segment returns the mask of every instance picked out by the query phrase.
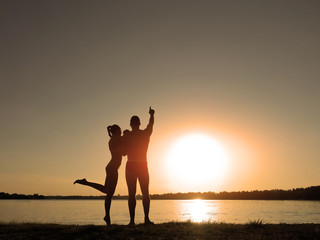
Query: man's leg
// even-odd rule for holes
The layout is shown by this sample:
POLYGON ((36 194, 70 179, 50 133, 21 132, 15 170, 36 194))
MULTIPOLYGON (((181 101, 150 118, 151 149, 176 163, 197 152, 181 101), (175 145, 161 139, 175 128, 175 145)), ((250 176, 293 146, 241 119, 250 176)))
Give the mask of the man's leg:
POLYGON ((143 205, 145 217, 145 224, 152 224, 154 223, 150 221, 149 216, 150 203, 149 186, 149 178, 148 169, 146 169, 146 171, 142 174, 140 174, 139 179, 138 177, 141 190, 143 197, 143 205))
POLYGON ((136 198, 136 190, 137 176, 131 171, 126 169, 126 179, 128 190, 128 202, 130 218, 130 222, 129 225, 133 225, 136 223, 134 222, 135 216, 136 198))

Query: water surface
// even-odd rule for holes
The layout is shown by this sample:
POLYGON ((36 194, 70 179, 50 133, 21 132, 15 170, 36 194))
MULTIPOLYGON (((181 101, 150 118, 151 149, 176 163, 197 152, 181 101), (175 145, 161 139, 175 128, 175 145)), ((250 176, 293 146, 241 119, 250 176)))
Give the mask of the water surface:
MULTIPOLYGON (((246 223, 251 220, 256 220, 260 219, 269 223, 320 223, 320 201, 274 201, 252 200, 151 200, 150 218, 156 223, 175 221, 209 222, 246 223)), ((5 222, 36 222, 70 224, 104 224, 104 200, 0 200, 0 221, 5 222)), ((128 208, 126 200, 113 200, 111 208, 111 215, 112 223, 121 224, 127 224, 129 220, 128 208)), ((137 200, 136 223, 143 223, 143 210, 141 200, 137 200)))

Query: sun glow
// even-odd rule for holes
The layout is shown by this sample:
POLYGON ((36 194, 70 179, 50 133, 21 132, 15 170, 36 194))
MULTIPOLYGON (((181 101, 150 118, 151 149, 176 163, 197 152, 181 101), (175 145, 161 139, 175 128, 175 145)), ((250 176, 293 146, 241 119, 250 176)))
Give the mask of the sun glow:
POLYGON ((216 141, 207 135, 199 134, 192 134, 180 138, 173 144, 167 155, 167 159, 170 171, 171 177, 184 183, 196 185, 208 183, 218 183, 226 174, 228 160, 227 155, 223 147, 216 141))

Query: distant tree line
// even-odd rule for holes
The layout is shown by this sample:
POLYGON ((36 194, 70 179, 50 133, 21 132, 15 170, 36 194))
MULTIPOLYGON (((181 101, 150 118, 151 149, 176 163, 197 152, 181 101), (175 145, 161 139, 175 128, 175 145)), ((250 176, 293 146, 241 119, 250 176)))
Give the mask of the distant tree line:
POLYGON ((13 193, 15 194, 10 194, 2 192, 0 192, 0 199, 45 199, 45 196, 36 194, 30 195, 21 194, 13 193))
POLYGON ((196 199, 219 200, 320 200, 320 186, 314 186, 306 188, 299 188, 288 190, 283 190, 279 189, 258 191, 260 190, 250 191, 226 192, 221 192, 217 193, 213 192, 203 192, 205 193, 198 192, 180 193, 176 193, 158 194, 152 195, 152 199, 196 199))
MULTIPOLYGON (((0 192, 0 200, 3 199, 55 199, 60 200, 58 199, 70 200, 77 199, 90 200, 94 200, 105 199, 105 196, 80 196, 76 195, 72 196, 62 196, 58 195, 54 196, 47 196, 35 194, 32 195, 18 194, 17 193, 11 194, 3 192, 0 192)), ((113 197, 115 199, 128 199, 128 196, 122 196, 118 195, 113 197)), ((142 197, 141 195, 137 195, 137 199, 142 199, 142 197)))
MULTIPOLYGON (((320 186, 313 186, 305 188, 297 188, 289 190, 283 190, 279 189, 269 190, 242 191, 232 192, 221 192, 217 193, 213 192, 199 192, 177 193, 155 194, 151 195, 151 199, 170 199, 181 200, 194 199, 217 200, 320 200, 320 186)), ((31 195, 17 194, 16 193, 12 194, 1 192, 0 195, 0 199, 82 199, 93 200, 104 199, 106 196, 46 196, 35 194, 31 195)), ((117 195, 113 197, 115 199, 124 200, 128 199, 128 196, 122 195, 123 196, 117 195)), ((137 199, 141 199, 143 197, 141 195, 137 195, 137 199)))

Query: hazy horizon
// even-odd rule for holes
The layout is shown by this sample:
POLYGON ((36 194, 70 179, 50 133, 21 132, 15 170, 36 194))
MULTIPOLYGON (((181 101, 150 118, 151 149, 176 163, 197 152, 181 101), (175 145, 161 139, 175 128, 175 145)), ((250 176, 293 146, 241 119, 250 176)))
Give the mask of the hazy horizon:
MULTIPOLYGON (((139 115, 143 128, 147 126, 149 105, 155 109, 155 122, 148 153, 151 194, 171 192, 243 191, 275 189, 288 189, 320 185, 320 109, 318 105, 320 101, 320 2, 311 0, 257 1, 251 0, 201 1, 83 1, 0 0, 0 48, 1 52, 0 63, 0 192, 52 195, 100 195, 94 189, 73 184, 74 180, 81 178, 104 183, 106 166, 110 159, 106 126, 116 123, 124 130, 130 129, 129 120, 132 115, 139 115), (179 165, 173 168, 174 159, 168 157, 170 150, 179 139, 183 139, 193 134, 207 136, 225 149, 224 174, 216 175, 201 183, 192 182, 192 172, 178 178, 179 165)), ((127 188, 124 175, 126 158, 123 158, 119 173, 119 180, 115 194, 127 195, 127 188)), ((184 166, 184 160, 181 156, 180 167, 184 166)), ((195 159, 202 165, 201 159, 195 159)))

